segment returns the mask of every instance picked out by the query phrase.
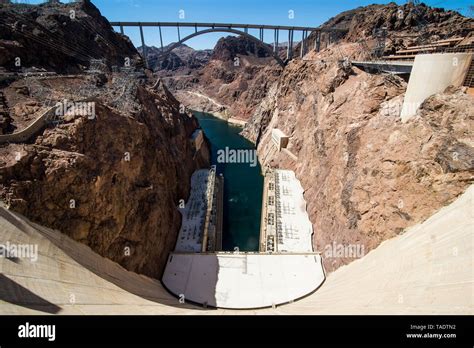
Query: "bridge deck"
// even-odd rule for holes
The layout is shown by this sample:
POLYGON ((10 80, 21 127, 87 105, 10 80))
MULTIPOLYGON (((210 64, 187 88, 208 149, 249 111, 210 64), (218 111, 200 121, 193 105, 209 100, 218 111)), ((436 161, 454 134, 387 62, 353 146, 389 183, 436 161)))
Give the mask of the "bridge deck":
POLYGON ((226 28, 237 28, 260 29, 278 29, 282 30, 309 31, 313 31, 318 30, 328 32, 330 31, 335 32, 344 30, 338 29, 326 29, 314 27, 287 26, 275 25, 246 24, 230 23, 219 23, 177 22, 109 22, 113 26, 119 26, 128 27, 133 26, 138 27, 142 26, 143 27, 186 27, 211 28, 215 27, 226 28))

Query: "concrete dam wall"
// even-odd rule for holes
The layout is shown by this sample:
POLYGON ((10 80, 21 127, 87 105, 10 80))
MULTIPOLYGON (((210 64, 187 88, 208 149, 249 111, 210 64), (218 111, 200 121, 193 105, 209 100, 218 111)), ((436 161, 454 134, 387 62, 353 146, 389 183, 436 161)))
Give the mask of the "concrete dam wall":
POLYGON ((0 244, 3 249, 0 259, 0 314, 230 314, 271 313, 288 314, 473 314, 473 256, 474 186, 471 186, 466 192, 450 205, 443 208, 423 223, 408 229, 402 234, 385 242, 362 258, 330 274, 322 286, 314 293, 293 303, 262 310, 226 310, 205 308, 183 303, 168 293, 159 281, 127 271, 117 264, 94 253, 88 247, 74 241, 59 232, 44 228, 4 208, 0 207, 0 244), (14 245, 38 245, 37 260, 5 256, 5 248, 14 245))

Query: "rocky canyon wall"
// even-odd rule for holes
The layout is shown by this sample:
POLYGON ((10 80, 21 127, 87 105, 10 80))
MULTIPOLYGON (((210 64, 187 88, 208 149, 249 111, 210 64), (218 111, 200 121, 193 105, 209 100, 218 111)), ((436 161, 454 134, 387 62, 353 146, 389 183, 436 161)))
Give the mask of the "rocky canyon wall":
MULTIPOLYGON (((386 28, 385 55, 410 45, 471 34, 474 21, 455 12, 421 5, 416 8, 411 3, 400 6, 391 3, 386 5, 372 5, 344 12, 326 22, 322 27, 346 30, 345 35, 334 37, 330 43, 326 34, 322 36, 321 52, 310 51, 303 59, 293 60, 269 89, 267 95, 257 107, 242 134, 257 144, 259 157, 263 165, 294 170, 306 191, 305 196, 314 231, 314 249, 323 253, 326 270, 331 271, 355 259, 356 255, 334 254, 338 250, 362 250, 365 254, 383 241, 399 234, 407 227, 424 220, 459 196, 474 180, 473 116, 474 112, 474 99, 465 90, 452 88, 425 101, 415 118, 404 124, 400 121, 400 113, 407 82, 403 79, 385 74, 370 74, 350 65, 349 60, 366 59, 377 42, 376 35, 381 28, 386 28), (271 140, 271 130, 277 127, 290 137, 288 149, 279 152, 271 140)), ((314 33, 309 36, 310 43, 316 38, 314 33)))
POLYGON ((122 113, 105 105, 105 101, 100 99, 94 100, 96 118, 91 120, 83 116, 70 116, 57 126, 50 126, 30 144, 13 144, 1 146, 0 181, 1 197, 11 209, 24 214, 40 224, 60 230, 76 240, 90 246, 94 251, 119 263, 127 269, 159 278, 168 254, 174 247, 181 220, 177 207, 180 199, 186 199, 189 193, 190 177, 195 169, 209 165, 209 150, 206 143, 197 149, 192 139, 192 134, 198 125, 194 117, 179 112, 179 103, 160 85, 157 91, 139 87, 136 100, 143 108, 136 114, 122 113))
POLYGON ((174 248, 181 221, 177 207, 181 199, 186 200, 189 194, 191 176, 195 169, 209 166, 209 149, 207 141, 196 143, 194 133, 199 126, 194 116, 182 112, 180 104, 161 83, 152 89, 153 80, 145 82, 146 76, 140 68, 140 59, 137 51, 128 38, 114 32, 109 23, 89 0, 84 0, 73 4, 57 4, 27 5, 7 4, 0 6, 0 65, 4 70, 23 71, 47 71, 74 75, 25 76, 2 81, 0 85, 0 133, 11 133, 23 130, 49 108, 56 106, 54 117, 48 119, 46 127, 25 142, 0 144, 0 199, 12 209, 47 227, 54 228, 89 246, 97 253, 119 263, 126 269, 158 278, 161 274, 169 252, 174 248), (93 105, 94 115, 71 109, 61 111, 57 104, 68 103, 93 105), (104 59, 103 71, 86 73, 91 57, 104 59), (124 67, 124 57, 131 58, 131 66, 111 73, 110 66, 124 67), (21 57, 21 67, 15 66, 15 57, 21 57))
POLYGON ((65 4, 59 3, 46 3, 38 5, 18 4, 1 4, 0 9, 0 66, 10 71, 20 71, 25 68, 51 71, 63 73, 78 73, 85 67, 89 67, 92 59, 102 59, 104 63, 109 69, 113 66, 123 66, 125 58, 129 58, 137 62, 141 62, 141 58, 130 40, 126 36, 116 33, 107 20, 89 0, 82 0, 77 2, 65 4))
POLYGON ((473 128, 474 100, 462 89, 449 89, 442 93, 431 97, 422 105, 415 118, 404 124, 399 119, 406 82, 398 77, 379 74, 370 74, 335 59, 342 50, 349 55, 358 53, 357 43, 344 43, 317 53, 307 54, 306 61, 292 61, 256 110, 250 122, 243 131, 244 135, 257 144, 259 157, 263 165, 294 170, 306 191, 305 196, 314 230, 314 249, 324 253, 326 270, 331 271, 353 260, 353 257, 331 257, 323 252, 334 245, 361 245, 366 253, 377 246, 383 241, 400 233, 407 227, 424 220, 459 196, 473 182, 474 167, 473 128), (277 127, 290 137, 288 149, 279 152, 271 140, 271 130, 277 127))
MULTIPOLYGON (((265 50, 246 39, 242 37, 228 36, 219 40, 214 48, 209 60, 204 66, 194 70, 186 70, 186 75, 183 76, 183 69, 175 72, 165 80, 168 87, 184 105, 198 111, 210 112, 219 117, 225 118, 234 117, 245 121, 249 119, 255 109, 266 94, 270 87, 277 79, 281 73, 282 69, 273 58, 269 57, 265 50)), ((163 71, 157 73, 162 76, 163 71)))

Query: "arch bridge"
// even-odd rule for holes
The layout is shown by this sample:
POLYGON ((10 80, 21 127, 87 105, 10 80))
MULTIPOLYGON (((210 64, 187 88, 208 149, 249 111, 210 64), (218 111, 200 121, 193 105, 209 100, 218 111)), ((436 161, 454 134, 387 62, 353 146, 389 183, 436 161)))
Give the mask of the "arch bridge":
POLYGON ((310 27, 287 26, 248 24, 216 23, 196 23, 174 22, 111 22, 112 27, 119 27, 121 34, 125 34, 124 27, 139 27, 145 65, 148 67, 147 54, 147 47, 145 42, 144 27, 157 27, 160 39, 161 49, 160 58, 165 58, 175 48, 194 37, 213 32, 226 32, 243 36, 262 48, 282 66, 294 57, 293 46, 294 48, 294 32, 301 32, 300 58, 307 52, 309 46, 313 44, 316 51, 320 51, 323 32, 327 34, 327 43, 337 40, 344 31, 339 29, 329 29, 310 27), (173 27, 177 29, 177 35, 178 41, 164 48, 163 42, 162 27, 173 27), (286 59, 284 62, 279 55, 279 36, 282 31, 287 33, 288 36, 286 52, 286 59), (265 30, 273 30, 273 42, 270 46, 264 42, 264 36, 265 30), (181 34, 181 28, 193 28, 194 32, 184 37, 181 34), (308 33, 312 32, 316 32, 316 36, 313 43, 309 42, 308 33), (249 30, 258 30, 258 37, 253 35, 249 34, 249 30))

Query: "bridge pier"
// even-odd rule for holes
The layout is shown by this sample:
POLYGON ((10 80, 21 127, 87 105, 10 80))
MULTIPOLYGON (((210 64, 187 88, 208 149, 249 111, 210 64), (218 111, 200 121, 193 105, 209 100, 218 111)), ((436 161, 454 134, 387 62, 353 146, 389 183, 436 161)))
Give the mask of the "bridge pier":
POLYGON ((320 51, 320 47, 321 33, 320 31, 317 31, 316 35, 315 44, 315 48, 316 52, 319 52, 320 51))
POLYGON ((300 51, 300 59, 301 57, 302 59, 305 54, 305 46, 307 31, 303 30, 302 33, 302 37, 300 51))
POLYGON ((161 49, 162 53, 164 51, 163 42, 162 35, 161 26, 159 26, 159 31, 160 39, 161 49))
POLYGON ((142 47, 142 53, 145 64, 145 67, 148 68, 147 51, 147 49, 145 43, 143 31, 143 27, 141 25, 139 26, 141 39, 142 47))
POLYGON ((278 48, 279 42, 278 44, 279 38, 279 30, 277 29, 275 29, 274 34, 274 53, 277 54, 278 54, 278 50, 279 46, 278 48))
POLYGON ((292 59, 293 55, 293 33, 294 33, 292 29, 289 29, 288 32, 288 39, 287 56, 287 60, 288 60, 292 59))
POLYGON ((124 34, 124 28, 121 24, 120 26, 120 31, 123 36, 124 34))
POLYGON ((305 50, 304 54, 306 54, 308 51, 309 44, 308 43, 308 31, 305 31, 305 50))
POLYGON ((181 41, 180 34, 180 30, 179 23, 177 23, 177 29, 178 37, 178 41, 181 41))
POLYGON ((306 49, 305 53, 309 53, 308 52, 310 49, 310 43, 308 39, 308 38, 310 34, 311 33, 307 31, 306 34, 305 39, 306 43, 305 48, 306 46, 305 51, 306 49))

